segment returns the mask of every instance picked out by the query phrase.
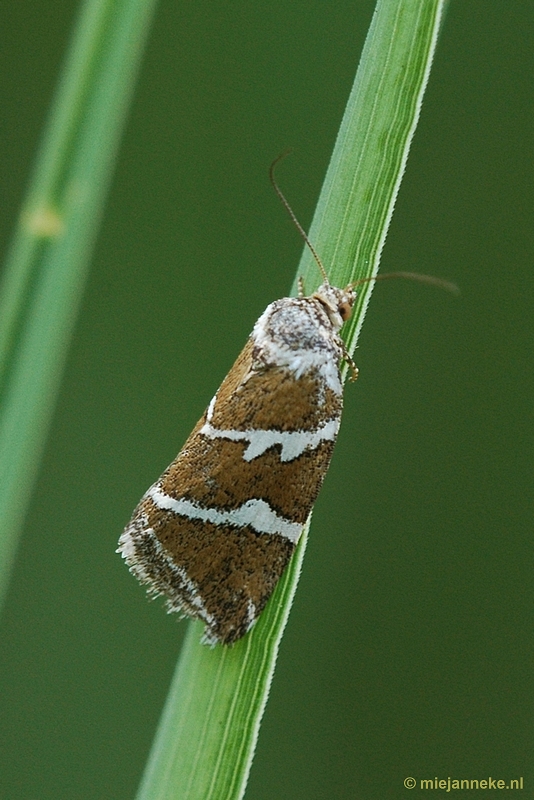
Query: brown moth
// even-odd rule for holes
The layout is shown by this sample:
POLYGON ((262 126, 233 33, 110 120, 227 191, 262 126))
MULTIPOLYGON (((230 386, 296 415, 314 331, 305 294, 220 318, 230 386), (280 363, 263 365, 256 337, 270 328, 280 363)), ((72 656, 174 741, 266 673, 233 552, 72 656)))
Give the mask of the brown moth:
MULTIPOLYGON (((165 595, 168 609, 205 622, 204 642, 232 644, 248 632, 259 617, 294 551, 328 469, 340 423, 343 399, 340 366, 345 359, 356 378, 357 370, 338 332, 350 316, 356 297, 353 283, 343 289, 331 286, 321 261, 275 182, 273 172, 277 159, 271 166, 271 181, 312 253, 323 275, 323 283, 311 296, 304 296, 302 281, 298 298, 283 298, 269 305, 256 323, 246 345, 175 460, 142 498, 119 541, 119 551, 132 571, 154 596, 165 595)), ((413 278, 458 291, 452 284, 427 276, 400 272, 381 276, 413 278)))
POLYGON ((176 459, 142 499, 120 539, 119 549, 133 573, 155 595, 166 595, 168 609, 205 621, 205 643, 234 643, 251 628, 268 601, 295 548, 326 474, 339 428, 342 406, 341 360, 349 358, 338 331, 349 316, 356 296, 351 287, 341 291, 325 281, 312 296, 281 299, 269 305, 257 322, 244 348, 176 459))

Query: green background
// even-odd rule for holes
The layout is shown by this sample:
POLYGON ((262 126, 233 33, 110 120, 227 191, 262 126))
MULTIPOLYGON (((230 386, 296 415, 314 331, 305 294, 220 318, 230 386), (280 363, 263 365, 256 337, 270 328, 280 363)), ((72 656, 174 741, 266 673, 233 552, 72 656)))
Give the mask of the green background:
MULTIPOLYGON (((455 280, 463 291, 459 299, 418 284, 391 282, 376 286, 356 355, 361 378, 346 389, 346 407, 337 452, 316 509, 304 571, 282 648, 247 793, 253 800, 408 797, 403 778, 525 778, 523 797, 534 796, 532 656, 532 377, 534 228, 532 217, 534 6, 520 1, 455 0, 450 4, 382 262, 382 270, 414 270, 455 280)), ((27 521, 0 633, 0 799, 5 800, 125 800, 135 793, 187 624, 165 615, 160 601, 149 603, 114 551, 117 538, 142 493, 171 460, 202 412, 266 304, 289 291, 302 245, 267 181, 271 158, 290 145, 297 151, 280 169, 279 179, 303 225, 309 224, 371 17, 373 2, 180 3, 161 0, 147 50, 33 503, 27 521)), ((78 3, 21 0, 1 6, 1 243, 7 247, 78 3)))

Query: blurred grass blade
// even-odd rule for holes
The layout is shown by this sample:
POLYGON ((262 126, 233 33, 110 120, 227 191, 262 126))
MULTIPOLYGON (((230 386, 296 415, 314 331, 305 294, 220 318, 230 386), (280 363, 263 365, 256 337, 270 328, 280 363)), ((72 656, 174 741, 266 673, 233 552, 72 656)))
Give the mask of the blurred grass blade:
POLYGON ((82 8, 50 115, 0 286, 0 598, 4 595, 16 547, 16 543, 28 505, 55 402, 62 371, 109 182, 140 59, 156 0, 86 0, 82 8))
MULTIPOLYGON (((328 270, 333 284, 343 286, 358 277, 375 274, 420 108, 435 47, 442 7, 440 0, 379 0, 315 215, 310 236, 328 270)), ((243 796, 279 646, 298 579, 306 541, 304 533, 291 564, 254 629, 231 649, 220 645, 210 649, 199 644, 201 625, 191 624, 137 799, 143 800, 234 800, 243 796)), ((371 284, 364 284, 348 339, 354 348, 371 290, 371 284)), ((307 293, 320 282, 317 268, 306 249, 297 274, 304 276, 307 293)))

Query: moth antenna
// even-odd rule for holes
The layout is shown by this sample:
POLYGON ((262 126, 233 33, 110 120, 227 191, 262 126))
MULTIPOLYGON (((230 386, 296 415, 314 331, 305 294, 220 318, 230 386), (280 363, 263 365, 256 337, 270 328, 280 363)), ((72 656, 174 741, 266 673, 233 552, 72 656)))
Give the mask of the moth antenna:
POLYGON ((363 283, 394 278, 400 278, 419 281, 420 282, 436 286, 457 295, 460 293, 458 286, 452 282, 433 276, 417 273, 399 271, 395 272, 366 277, 357 280, 351 283, 347 288, 351 289, 363 283))
POLYGON ((311 252, 319 268, 325 284, 330 285, 326 271, 320 258, 288 202, 278 185, 275 178, 275 171, 276 165, 288 155, 293 150, 289 149, 279 155, 271 164, 269 170, 269 175, 271 183, 278 196, 285 207, 292 220, 311 252))

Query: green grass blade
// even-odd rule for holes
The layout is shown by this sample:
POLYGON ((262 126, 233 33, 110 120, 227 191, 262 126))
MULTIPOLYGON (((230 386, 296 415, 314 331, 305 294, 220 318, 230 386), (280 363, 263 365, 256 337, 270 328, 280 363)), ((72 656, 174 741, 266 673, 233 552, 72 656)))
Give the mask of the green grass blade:
POLYGON ((18 537, 31 494, 58 389, 59 383, 114 162, 155 0, 87 0, 83 5, 54 102, 4 273, 0 294, 0 595, 5 593, 18 537))
MULTIPOLYGON (((377 274, 382 249, 405 167, 412 138, 416 127, 433 57, 444 3, 437 0, 379 0, 371 25, 309 234, 325 265, 333 285, 343 286, 356 279, 377 274)), ((354 351, 374 282, 369 282, 358 289, 359 299, 350 322, 342 331, 350 352, 354 351)), ((298 273, 304 277, 307 290, 321 282, 315 263, 309 251, 304 249, 298 273)), ((293 292, 298 288, 295 280, 293 292)))
MULTIPOLYGON (((345 285, 356 277, 375 274, 428 78, 442 10, 441 0, 379 0, 311 229, 311 238, 321 255, 334 285, 345 285)), ((199 643, 202 625, 191 623, 137 800, 234 800, 243 796, 280 643, 299 576, 306 540, 304 533, 291 564, 254 629, 232 648, 217 646, 211 650, 199 643)), ((372 287, 364 285, 348 335, 349 346, 354 347, 372 287)), ((304 276, 307 293, 321 281, 316 266, 306 250, 297 274, 304 276)))
POLYGON ((232 647, 217 646, 211 649, 198 643, 204 626, 198 622, 190 624, 150 757, 138 795, 138 800, 190 799, 235 798, 242 796, 252 760, 261 720, 274 670, 281 634, 285 626, 298 580, 307 540, 307 530, 303 535, 288 568, 253 631, 232 647))

